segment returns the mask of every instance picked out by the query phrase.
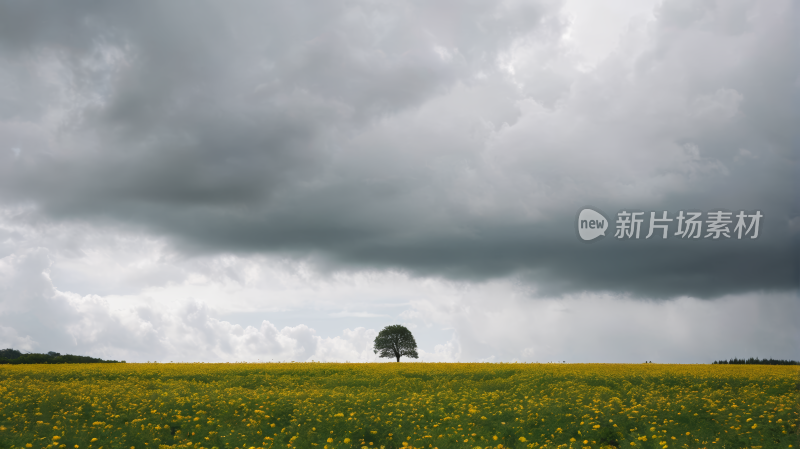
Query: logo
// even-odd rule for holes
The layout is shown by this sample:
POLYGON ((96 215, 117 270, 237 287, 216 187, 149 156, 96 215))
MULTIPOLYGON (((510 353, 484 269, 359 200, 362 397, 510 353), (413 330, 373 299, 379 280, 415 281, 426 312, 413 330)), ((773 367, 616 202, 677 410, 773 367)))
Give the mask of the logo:
POLYGON ((608 221, 601 213, 589 208, 585 208, 578 214, 578 233, 580 238, 585 241, 590 241, 602 236, 605 236, 605 233, 608 228, 608 221))
MULTIPOLYGON (((616 232, 612 235, 618 240, 659 239, 678 238, 688 240, 710 239, 715 240, 729 240, 756 239, 760 236, 760 222, 764 216, 760 210, 734 212, 720 209, 708 212, 704 221, 702 212, 697 212, 681 210, 675 215, 662 210, 659 215, 653 211, 649 212, 649 221, 647 212, 623 210, 617 213, 616 232)), ((585 207, 579 211, 577 219, 577 228, 579 240, 590 241, 606 236, 606 232, 610 227, 609 222, 603 214, 589 207, 585 207)))

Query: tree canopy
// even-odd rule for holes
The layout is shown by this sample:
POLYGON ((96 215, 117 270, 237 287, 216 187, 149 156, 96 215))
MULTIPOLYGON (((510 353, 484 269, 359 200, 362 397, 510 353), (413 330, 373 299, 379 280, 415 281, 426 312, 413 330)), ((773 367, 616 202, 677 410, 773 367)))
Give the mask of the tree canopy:
POLYGON ((401 325, 390 325, 381 330, 374 341, 374 353, 379 354, 380 357, 391 358, 396 358, 399 363, 400 357, 404 356, 412 358, 418 358, 417 350, 417 345, 411 332, 405 327, 401 325))
POLYGON ((67 354, 63 355, 53 351, 46 353, 24 353, 15 349, 8 348, 0 350, 0 365, 7 364, 53 364, 76 363, 120 363, 113 360, 104 360, 87 356, 83 356, 67 354))

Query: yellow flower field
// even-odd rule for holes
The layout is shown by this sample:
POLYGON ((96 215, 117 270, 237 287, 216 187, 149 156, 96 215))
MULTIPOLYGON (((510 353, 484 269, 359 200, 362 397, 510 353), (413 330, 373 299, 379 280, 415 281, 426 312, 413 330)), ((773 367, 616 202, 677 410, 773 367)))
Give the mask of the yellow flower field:
POLYGON ((798 448, 798 370, 797 366, 557 364, 453 364, 393 363, 367 364, 292 363, 288 364, 170 364, 0 365, 0 448, 140 449, 165 447, 234 449, 271 448, 345 449, 446 448, 492 449, 618 447, 651 448, 798 448))

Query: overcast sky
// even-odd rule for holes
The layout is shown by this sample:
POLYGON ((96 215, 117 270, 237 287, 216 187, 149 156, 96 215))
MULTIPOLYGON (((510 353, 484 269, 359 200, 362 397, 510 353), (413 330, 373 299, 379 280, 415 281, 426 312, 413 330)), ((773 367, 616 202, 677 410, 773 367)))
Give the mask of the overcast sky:
POLYGON ((401 323, 413 330, 424 361, 643 362, 705 363, 734 356, 800 359, 800 195, 800 31, 800 11, 793 1, 592 1, 353 0, 109 2, 29 2, 6 0, 0 1, 0 346, 38 352, 53 351, 135 361, 376 361, 371 342, 382 326, 401 323), (589 206, 610 222, 605 236, 588 242, 579 239, 577 214, 589 206), (640 237, 614 237, 622 212, 643 212, 640 237), (678 234, 678 214, 700 213, 700 238, 678 234), (731 212, 728 236, 709 232, 716 211, 731 212), (665 240, 659 228, 648 238, 651 212, 671 218, 665 240), (741 211, 748 226, 758 217, 758 227, 734 231, 741 211))

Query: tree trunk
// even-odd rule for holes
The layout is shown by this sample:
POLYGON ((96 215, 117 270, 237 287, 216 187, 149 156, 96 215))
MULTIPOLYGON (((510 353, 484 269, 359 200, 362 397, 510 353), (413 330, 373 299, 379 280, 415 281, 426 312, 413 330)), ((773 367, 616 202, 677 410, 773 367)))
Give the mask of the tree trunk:
POLYGON ((400 360, 400 355, 396 355, 397 360, 398 364, 400 360))

